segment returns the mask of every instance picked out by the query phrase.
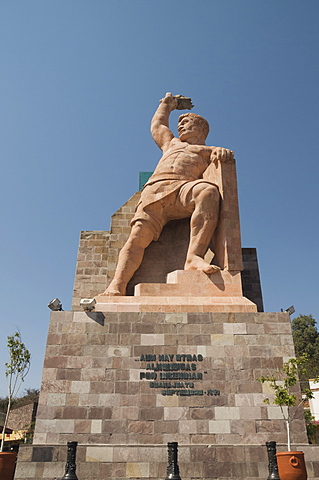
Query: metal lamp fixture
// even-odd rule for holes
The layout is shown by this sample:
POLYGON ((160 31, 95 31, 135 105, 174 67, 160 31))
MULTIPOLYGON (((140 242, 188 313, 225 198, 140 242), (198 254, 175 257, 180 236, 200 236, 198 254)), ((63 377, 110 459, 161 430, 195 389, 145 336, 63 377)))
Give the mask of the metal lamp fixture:
POLYGON ((55 298, 49 302, 48 307, 53 311, 62 311, 62 304, 58 298, 55 298))

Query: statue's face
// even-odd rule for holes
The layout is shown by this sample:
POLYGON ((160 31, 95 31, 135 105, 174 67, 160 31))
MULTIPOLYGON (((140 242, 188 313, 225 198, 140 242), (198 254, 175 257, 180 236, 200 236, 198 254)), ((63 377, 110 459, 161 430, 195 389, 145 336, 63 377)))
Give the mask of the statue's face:
POLYGON ((203 126, 200 121, 192 117, 185 116, 185 117, 180 120, 177 127, 178 133, 180 140, 185 141, 190 138, 193 137, 198 137, 203 140, 205 140, 206 136, 203 130, 203 126))

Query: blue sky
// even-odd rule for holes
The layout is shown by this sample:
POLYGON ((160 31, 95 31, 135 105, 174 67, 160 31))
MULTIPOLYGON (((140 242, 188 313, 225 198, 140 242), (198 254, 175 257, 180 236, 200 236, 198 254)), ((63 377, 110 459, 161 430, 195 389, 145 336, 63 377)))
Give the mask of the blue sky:
MULTIPOLYGON (((168 91, 192 97, 194 110, 208 119, 211 129, 207 144, 232 148, 236 156, 243 246, 257 248, 266 311, 279 311, 294 304, 297 314, 312 314, 319 321, 317 273, 319 269, 318 240, 318 166, 319 4, 318 0, 170 0, 54 0, 17 0, 0 4, 0 68, 1 96, 0 101, 1 217, 1 276, 0 397, 7 394, 2 364, 7 361, 6 338, 18 326, 33 358, 31 370, 24 384, 26 388, 39 388, 49 318, 48 301, 59 296, 65 310, 70 310, 79 235, 81 230, 109 230, 109 218, 138 188, 138 171, 152 171, 161 155, 149 133, 149 123, 161 97, 168 91)), ((171 129, 176 133, 177 111, 171 114, 171 129)))

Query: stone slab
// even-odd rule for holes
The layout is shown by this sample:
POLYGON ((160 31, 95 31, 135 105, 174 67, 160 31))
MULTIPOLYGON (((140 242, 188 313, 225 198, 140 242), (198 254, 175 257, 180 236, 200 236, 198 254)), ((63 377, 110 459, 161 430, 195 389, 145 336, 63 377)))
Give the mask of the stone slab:
POLYGON ((167 274, 167 283, 143 283, 135 286, 135 296, 110 296, 100 295, 96 297, 96 311, 107 311, 122 312, 126 311, 147 312, 257 312, 257 306, 242 295, 241 277, 240 272, 221 271, 211 275, 207 275, 200 271, 190 271, 178 270, 167 274))
POLYGON ((232 313, 253 312, 257 311, 257 306, 244 297, 187 297, 171 296, 163 297, 159 296, 129 297, 117 297, 97 296, 96 311, 107 312, 157 312, 176 313, 191 312, 195 313, 214 312, 227 312, 232 313))
POLYGON ((136 286, 134 296, 177 296, 184 297, 188 296, 197 297, 195 296, 204 297, 242 297, 241 276, 240 272, 219 271, 211 275, 207 275, 200 271, 192 271, 179 270, 171 272, 167 276, 167 280, 165 284, 159 283, 143 283, 136 286))

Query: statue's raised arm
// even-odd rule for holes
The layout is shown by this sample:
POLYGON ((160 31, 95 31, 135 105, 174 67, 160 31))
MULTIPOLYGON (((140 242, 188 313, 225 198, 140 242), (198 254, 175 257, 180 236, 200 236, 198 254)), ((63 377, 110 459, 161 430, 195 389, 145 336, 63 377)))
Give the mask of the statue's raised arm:
POLYGON ((160 100, 160 104, 155 113, 152 119, 151 126, 151 133, 154 140, 158 147, 164 151, 166 151, 169 147, 169 145, 174 136, 169 127, 169 116, 171 112, 176 109, 180 110, 187 109, 191 109, 193 106, 190 98, 179 95, 174 96, 169 92, 160 100))

